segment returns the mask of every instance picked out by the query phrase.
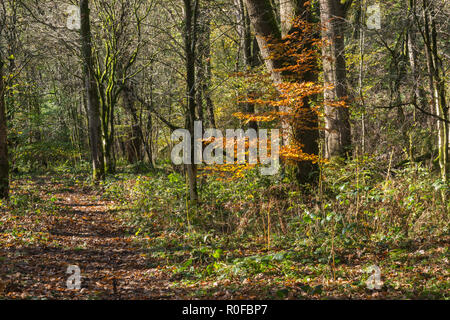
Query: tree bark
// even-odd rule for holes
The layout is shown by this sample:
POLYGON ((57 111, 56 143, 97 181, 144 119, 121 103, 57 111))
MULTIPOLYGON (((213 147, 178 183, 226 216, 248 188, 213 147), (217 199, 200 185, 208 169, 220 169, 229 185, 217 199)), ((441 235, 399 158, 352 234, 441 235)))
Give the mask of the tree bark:
POLYGON ((245 1, 252 26, 256 35, 261 54, 265 61, 266 68, 270 73, 275 84, 280 84, 283 80, 280 72, 276 70, 282 67, 282 60, 271 57, 271 51, 269 45, 271 39, 277 40, 281 39, 281 31, 279 30, 270 0, 245 0, 245 1))
MULTIPOLYGON (((245 69, 247 71, 260 65, 260 61, 258 58, 259 51, 257 50, 258 44, 255 37, 251 34, 250 18, 242 0, 235 0, 235 5, 237 9, 236 15, 237 17, 237 29, 240 40, 240 51, 243 51, 239 58, 239 65, 242 65, 245 69)), ((254 103, 244 102, 240 106, 245 113, 254 114, 256 110, 254 103)), ((255 121, 249 121, 248 127, 255 130, 258 130, 258 123, 255 121)), ((252 96, 253 91, 247 92, 247 96, 252 96)))
POLYGON ((0 199, 9 199, 9 163, 8 156, 7 137, 7 133, 6 112, 5 99, 6 87, 3 76, 4 63, 0 52, 0 199))
POLYGON ((211 23, 210 19, 208 18, 205 24, 204 35, 205 42, 203 55, 205 59, 204 65, 205 69, 205 77, 202 88, 202 91, 206 106, 207 115, 207 119, 209 123, 209 128, 216 128, 215 114, 214 109, 214 105, 211 96, 212 67, 211 64, 211 27, 210 23, 211 23))
POLYGON ((123 90, 122 93, 125 110, 131 115, 132 122, 131 127, 131 134, 128 148, 128 161, 131 163, 135 163, 143 160, 142 148, 141 148, 145 141, 144 137, 137 112, 132 97, 127 90, 123 90))
POLYGON ((89 129, 90 145, 94 180, 102 180, 105 176, 105 170, 103 150, 101 135, 101 126, 99 104, 99 97, 96 82, 94 75, 94 61, 92 55, 90 17, 89 0, 80 0, 81 26, 80 32, 81 38, 81 47, 84 70, 84 81, 89 122, 89 129))
POLYGON ((184 0, 185 20, 185 33, 184 35, 186 63, 186 91, 187 103, 186 126, 190 133, 191 137, 191 163, 186 165, 187 176, 188 174, 190 200, 195 203, 198 202, 197 179, 197 166, 194 162, 194 158, 195 152, 194 148, 195 144, 194 130, 194 126, 196 118, 196 76, 195 72, 196 54, 196 47, 197 37, 196 30, 198 10, 199 5, 198 0, 190 1, 192 0, 184 0))
MULTIPOLYGON (((283 32, 279 29, 270 0, 245 0, 251 23, 256 34, 257 39, 261 54, 265 61, 266 67, 270 73, 275 84, 280 84, 287 79, 278 69, 283 68, 284 57, 277 58, 270 46, 271 39, 276 40, 280 40, 283 32)), ((286 123, 282 123, 282 133, 284 144, 288 143, 289 132, 292 132, 296 140, 303 144, 303 152, 310 154, 318 154, 319 151, 318 144, 319 133, 318 129, 305 129, 291 128, 286 123)), ((282 19, 285 31, 291 25, 295 17, 301 16, 305 19, 309 19, 305 6, 306 0, 291 0, 280 3, 290 6, 281 10, 284 14, 282 19)), ((310 161, 300 161, 297 165, 297 170, 296 175, 298 183, 317 182, 317 177, 318 165, 310 161)), ((304 74, 298 81, 317 81, 317 66, 314 66, 313 70, 304 74)), ((316 128, 318 125, 317 113, 310 112, 309 120, 302 125, 307 128, 316 128)), ((310 109, 309 99, 305 99, 304 104, 305 109, 310 109)))
POLYGON ((347 87, 344 34, 344 21, 346 14, 346 6, 339 0, 320 0, 321 21, 322 25, 322 38, 324 42, 322 49, 323 65, 323 73, 325 85, 324 95, 325 105, 325 152, 327 158, 340 157, 345 157, 350 150, 351 146, 351 133, 348 108, 331 106, 330 102, 344 100, 347 96, 347 87), (333 88, 326 88, 331 85, 333 88))
POLYGON ((448 159, 449 153, 449 110, 446 99, 446 83, 444 79, 444 72, 441 58, 439 57, 437 45, 437 31, 434 18, 434 4, 427 0, 423 0, 423 14, 424 28, 421 32, 423 39, 427 64, 429 80, 430 92, 432 99, 432 104, 436 115, 445 121, 437 120, 437 132, 439 155, 439 163, 441 172, 441 176, 444 181, 448 181, 448 177, 450 168, 448 159))
MULTIPOLYGON (((411 72, 414 84, 414 100, 421 106, 422 110, 427 110, 427 102, 426 93, 422 83, 421 84, 420 67, 418 57, 418 49, 416 37, 417 29, 415 28, 414 21, 411 21, 409 26, 407 35, 408 55, 411 72)), ((409 0, 409 11, 412 16, 416 9, 415 7, 416 5, 414 0, 409 0)), ((432 119, 430 118, 428 124, 431 130, 432 128, 432 119)), ((427 118, 423 115, 424 121, 427 118)), ((433 112, 435 110, 430 110, 433 112)))

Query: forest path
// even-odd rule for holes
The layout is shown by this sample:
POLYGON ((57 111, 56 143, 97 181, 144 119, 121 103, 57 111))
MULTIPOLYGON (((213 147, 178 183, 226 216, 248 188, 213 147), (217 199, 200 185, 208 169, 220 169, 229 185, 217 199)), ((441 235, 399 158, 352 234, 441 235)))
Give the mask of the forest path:
MULTIPOLYGON (((101 194, 92 188, 80 187, 81 183, 60 177, 54 178, 44 177, 25 181, 16 181, 13 188, 19 188, 24 194, 14 194, 11 202, 17 202, 19 198, 26 202, 24 208, 7 211, 0 224, 0 235, 4 231, 0 251, 0 296, 4 295, 8 298, 87 299, 169 299, 176 293, 170 287, 170 283, 146 257, 139 243, 133 240, 133 233, 125 227, 117 217, 117 213, 110 209, 114 202, 101 199, 101 194), (69 265, 79 266, 81 273, 81 290, 67 289, 67 280, 72 275, 66 273, 69 265)), ((12 206, 20 207, 20 201, 12 206)))

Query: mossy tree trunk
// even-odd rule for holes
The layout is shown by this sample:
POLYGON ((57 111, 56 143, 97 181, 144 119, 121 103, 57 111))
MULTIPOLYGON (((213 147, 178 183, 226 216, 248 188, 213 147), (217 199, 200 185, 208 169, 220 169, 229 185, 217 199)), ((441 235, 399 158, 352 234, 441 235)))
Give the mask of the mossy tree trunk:
POLYGON ((100 106, 96 80, 94 74, 94 61, 92 55, 92 40, 90 22, 90 17, 89 0, 80 0, 81 25, 81 29, 80 33, 81 37, 81 46, 84 71, 84 80, 89 123, 89 131, 91 155, 94 181, 103 180, 105 176, 105 168, 102 142, 101 135, 100 106))

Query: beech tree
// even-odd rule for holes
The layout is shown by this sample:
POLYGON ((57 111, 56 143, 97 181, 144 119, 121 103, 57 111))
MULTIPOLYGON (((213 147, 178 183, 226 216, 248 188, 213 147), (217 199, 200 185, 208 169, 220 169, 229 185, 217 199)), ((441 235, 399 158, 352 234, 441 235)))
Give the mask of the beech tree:
POLYGON ((325 82, 324 98, 325 102, 325 149, 327 157, 344 156, 351 151, 351 132, 349 118, 349 109, 344 107, 336 107, 326 103, 348 98, 346 70, 345 51, 345 38, 344 27, 346 15, 353 1, 353 0, 342 1, 340 0, 320 0, 320 12, 322 27, 322 39, 323 37, 322 52, 323 57, 322 61, 324 82, 325 82))
MULTIPOLYGON (((301 17, 307 21, 310 17, 305 5, 308 1, 298 0, 282 1, 280 11, 282 15, 281 19, 282 23, 281 30, 278 24, 271 1, 267 0, 245 0, 253 29, 256 34, 261 54, 265 61, 266 67, 270 73, 275 84, 280 84, 286 80, 290 81, 280 70, 284 67, 286 57, 279 57, 270 45, 272 41, 281 40, 283 34, 288 34, 291 30, 295 18, 301 17)), ((291 134, 303 145, 302 152, 309 154, 318 154, 319 150, 318 139, 319 139, 318 122, 317 113, 311 112, 309 119, 302 128, 290 128, 286 122, 282 122, 284 144, 289 144, 289 135, 291 134)), ((305 160, 298 162, 296 175, 299 182, 302 183, 317 179, 317 164, 312 161, 305 160)), ((301 79, 297 79, 297 81, 313 82, 317 81, 317 65, 312 67, 310 71, 304 73, 301 79)), ((309 99, 305 99, 304 104, 305 109, 311 108, 309 99)), ((282 112, 284 108, 280 108, 282 112)))

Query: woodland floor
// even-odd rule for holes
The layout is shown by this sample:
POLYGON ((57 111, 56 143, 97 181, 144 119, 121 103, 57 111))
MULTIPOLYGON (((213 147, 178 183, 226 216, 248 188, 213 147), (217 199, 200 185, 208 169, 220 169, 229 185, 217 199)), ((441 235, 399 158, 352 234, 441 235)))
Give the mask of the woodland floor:
MULTIPOLYGON (((0 219, 0 298, 7 299, 189 299, 196 298, 219 299, 270 299, 285 298, 298 299, 349 298, 359 299, 408 298, 449 298, 448 239, 438 239, 433 242, 409 243, 407 247, 396 248, 397 256, 386 250, 364 253, 338 252, 343 258, 337 270, 337 280, 324 280, 322 275, 327 265, 308 260, 291 264, 290 269, 297 268, 296 273, 287 275, 282 272, 268 272, 242 279, 235 278, 225 279, 212 276, 197 280, 183 279, 183 273, 173 271, 181 265, 168 258, 159 258, 149 254, 149 250, 138 235, 125 224, 114 201, 103 198, 101 192, 74 179, 45 176, 36 178, 14 180, 12 184, 13 196, 10 204, 2 204, 0 219), (383 274, 385 285, 382 290, 374 292, 365 288, 360 269, 375 257, 385 260, 383 274), (65 282, 69 276, 66 272, 68 265, 78 265, 81 270, 82 290, 68 290, 65 282)), ((180 256, 176 261, 185 261, 183 255, 189 256, 188 250, 176 252, 168 246, 161 251, 180 256)), ((251 246, 235 254, 247 256, 255 253, 251 246)))

